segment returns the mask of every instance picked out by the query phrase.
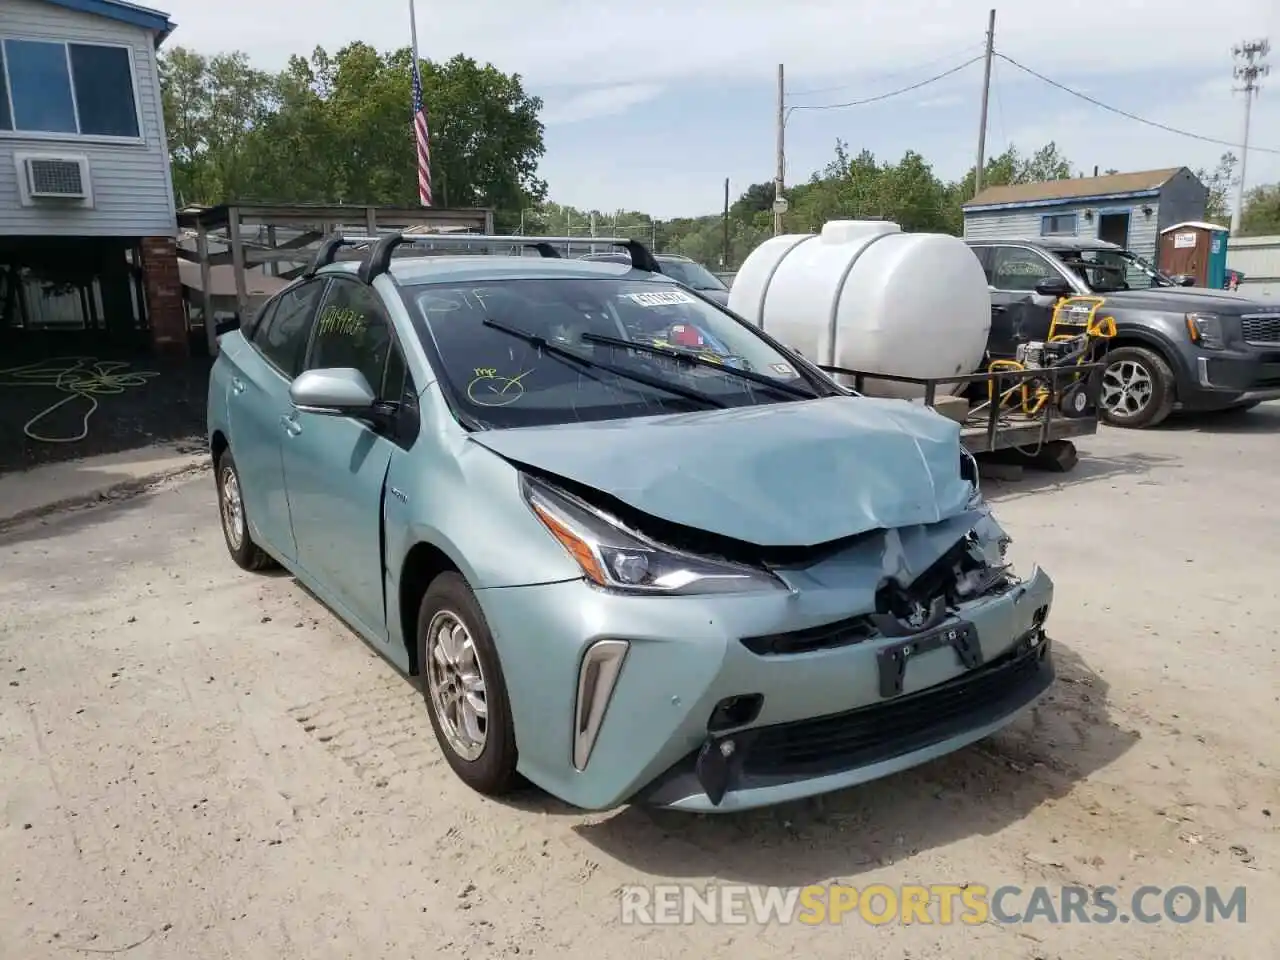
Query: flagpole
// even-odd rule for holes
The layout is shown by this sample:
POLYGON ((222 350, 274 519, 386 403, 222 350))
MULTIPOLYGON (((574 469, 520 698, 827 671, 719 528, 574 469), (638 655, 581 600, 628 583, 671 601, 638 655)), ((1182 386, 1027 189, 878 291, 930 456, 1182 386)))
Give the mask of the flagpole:
POLYGON ((414 69, 418 69, 419 58, 418 51, 418 44, 416 28, 416 23, 415 4, 414 0, 409 0, 409 7, 413 64, 414 69))

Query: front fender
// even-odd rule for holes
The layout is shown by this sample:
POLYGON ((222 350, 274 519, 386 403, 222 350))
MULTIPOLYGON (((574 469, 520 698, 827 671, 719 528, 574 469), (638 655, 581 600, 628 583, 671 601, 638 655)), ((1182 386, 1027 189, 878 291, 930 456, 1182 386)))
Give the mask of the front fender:
MULTIPOLYGON (((1152 348, 1161 354, 1170 365, 1180 386, 1194 380, 1193 362, 1186 337, 1185 316, 1181 313, 1147 310, 1117 310, 1108 314, 1115 318, 1117 330, 1117 339, 1140 344, 1152 348)), ((1104 305, 1103 312, 1108 311, 1104 305)))
POLYGON ((405 554, 416 542, 428 542, 449 556, 474 590, 560 582, 581 578, 582 570, 534 514, 521 493, 517 468, 474 442, 449 414, 436 385, 422 395, 423 427, 420 441, 408 455, 393 465, 387 484, 405 494, 410 539, 404 545, 405 554))

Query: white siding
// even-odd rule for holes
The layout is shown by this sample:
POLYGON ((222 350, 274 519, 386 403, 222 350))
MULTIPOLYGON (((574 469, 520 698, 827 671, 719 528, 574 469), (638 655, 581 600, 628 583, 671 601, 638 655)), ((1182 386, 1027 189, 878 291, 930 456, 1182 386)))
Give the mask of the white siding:
POLYGON ((0 0, 0 36, 65 41, 101 42, 128 45, 132 51, 143 142, 139 144, 103 143, 80 137, 24 137, 0 131, 0 235, 117 236, 123 237, 172 236, 176 231, 173 195, 163 122, 153 33, 142 28, 33 0, 0 0), (92 209, 76 208, 59 209, 46 205, 22 207, 13 152, 62 152, 88 156, 94 204, 92 209))
POLYGON ((964 237, 976 239, 1011 239, 1015 238, 1032 239, 1040 236, 1042 213, 1040 207, 1022 210, 981 211, 964 215, 964 237))
POLYGON ((1228 255, 1227 266, 1246 274, 1238 292, 1255 297, 1280 298, 1280 236, 1263 236, 1265 237, 1229 238, 1228 243, 1228 255))

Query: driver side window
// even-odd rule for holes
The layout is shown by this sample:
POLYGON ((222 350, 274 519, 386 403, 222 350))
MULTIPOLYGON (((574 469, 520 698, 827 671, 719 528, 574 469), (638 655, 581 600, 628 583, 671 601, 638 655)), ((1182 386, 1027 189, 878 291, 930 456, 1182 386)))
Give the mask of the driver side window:
POLYGON ((998 291, 1033 292, 1038 283, 1046 277, 1055 277, 1059 275, 1053 266, 1038 252, 1026 248, 1005 246, 996 248, 992 251, 991 284, 998 291))
POLYGON ((405 366, 388 319, 376 292, 356 280, 334 279, 318 313, 305 367, 309 370, 329 368, 353 368, 361 372, 379 399, 399 401, 404 387, 405 366))

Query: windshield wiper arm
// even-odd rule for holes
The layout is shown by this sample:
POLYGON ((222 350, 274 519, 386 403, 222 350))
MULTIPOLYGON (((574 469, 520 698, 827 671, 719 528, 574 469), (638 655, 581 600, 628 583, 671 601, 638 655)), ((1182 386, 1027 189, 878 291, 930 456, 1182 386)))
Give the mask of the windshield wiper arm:
POLYGON ((813 399, 819 396, 816 392, 751 371, 731 366, 687 351, 593 333, 584 333, 581 339, 587 342, 629 349, 671 359, 691 365, 705 367, 802 399, 813 399))
POLYGON ((486 317, 481 323, 485 326, 522 340, 544 353, 583 368, 598 369, 622 378, 673 394, 688 400, 711 407, 724 408, 726 404, 713 396, 656 378, 588 358, 552 342, 541 336, 486 317))

